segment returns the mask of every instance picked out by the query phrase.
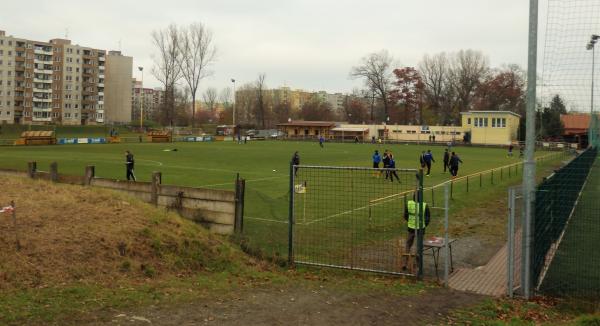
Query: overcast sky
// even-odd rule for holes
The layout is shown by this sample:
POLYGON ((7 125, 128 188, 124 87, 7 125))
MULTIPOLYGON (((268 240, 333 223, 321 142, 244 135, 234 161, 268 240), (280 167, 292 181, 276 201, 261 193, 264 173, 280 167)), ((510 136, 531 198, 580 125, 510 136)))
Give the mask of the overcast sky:
MULTIPOLYGON (((287 86, 309 90, 325 90, 331 92, 348 92, 354 87, 362 87, 362 82, 348 78, 350 68, 359 62, 360 58, 371 52, 387 49, 402 66, 415 66, 425 53, 450 52, 468 48, 483 51, 493 67, 512 62, 526 67, 528 14, 528 0, 372 0, 368 1, 296 0, 213 0, 129 1, 35 0, 25 3, 13 0, 5 0, 0 11, 0 29, 14 36, 42 41, 65 36, 67 28, 69 38, 75 43, 100 49, 121 49, 125 55, 134 56, 134 66, 145 66, 145 86, 160 86, 150 73, 154 49, 150 34, 153 30, 163 28, 171 23, 184 24, 201 21, 212 30, 218 51, 218 60, 213 68, 215 74, 202 82, 201 88, 212 86, 220 88, 231 86, 230 77, 237 80, 236 86, 255 80, 259 73, 265 72, 268 87, 287 86)), ((141 78, 140 73, 135 68, 134 77, 141 78)))

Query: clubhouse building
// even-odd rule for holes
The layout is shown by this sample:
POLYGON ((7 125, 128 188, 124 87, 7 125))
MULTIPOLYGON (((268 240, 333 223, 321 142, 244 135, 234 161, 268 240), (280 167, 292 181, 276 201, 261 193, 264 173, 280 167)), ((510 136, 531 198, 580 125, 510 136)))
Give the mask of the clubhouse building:
POLYGON ((482 145, 506 145, 517 141, 520 115, 509 111, 469 111, 461 113, 461 126, 394 125, 384 124, 374 125, 341 123, 318 121, 292 121, 278 125, 279 130, 283 131, 287 138, 298 139, 306 139, 317 138, 322 135, 327 139, 346 140, 353 140, 357 138, 361 141, 385 140, 413 142, 463 142, 482 145))

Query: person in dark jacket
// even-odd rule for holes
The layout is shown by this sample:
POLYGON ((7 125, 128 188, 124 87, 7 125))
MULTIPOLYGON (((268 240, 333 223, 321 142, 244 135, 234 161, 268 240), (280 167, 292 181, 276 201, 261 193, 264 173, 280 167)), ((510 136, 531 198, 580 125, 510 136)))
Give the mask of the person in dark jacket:
POLYGON ((388 153, 389 161, 389 169, 390 167, 389 173, 390 181, 393 182, 394 182, 394 175, 399 183, 400 183, 400 180, 395 169, 395 167, 396 169, 395 160, 392 153, 390 152, 388 153))
POLYGON ((446 148, 444 153, 443 160, 444 169, 443 173, 446 173, 447 168, 449 167, 450 155, 450 154, 447 148, 446 148))
POLYGON ((459 163, 461 163, 462 165, 463 161, 457 156, 455 152, 452 152, 450 159, 450 163, 449 164, 450 168, 450 172, 453 178, 457 176, 459 167, 459 163))
POLYGON ((385 172, 385 179, 387 180, 389 176, 389 170, 387 170, 390 166, 390 160, 389 151, 386 149, 384 152, 382 161, 383 163, 383 168, 386 169, 385 172))
POLYGON ((421 168, 423 168, 424 169, 426 165, 425 160, 425 151, 422 151, 422 152, 419 158, 421 168))
POLYGON ((126 155, 126 176, 127 180, 131 180, 136 181, 136 179, 134 173, 134 157, 132 153, 128 150, 127 149, 125 153, 126 155))
POLYGON ((427 171, 426 176, 430 176, 430 172, 432 163, 435 163, 435 161, 432 154, 430 150, 429 150, 423 155, 423 159, 427 168, 427 171))
POLYGON ((297 175, 299 167, 296 166, 300 165, 300 158, 298 150, 297 152, 296 150, 293 156, 291 161, 292 165, 296 165, 294 167, 294 176, 297 177, 297 175))

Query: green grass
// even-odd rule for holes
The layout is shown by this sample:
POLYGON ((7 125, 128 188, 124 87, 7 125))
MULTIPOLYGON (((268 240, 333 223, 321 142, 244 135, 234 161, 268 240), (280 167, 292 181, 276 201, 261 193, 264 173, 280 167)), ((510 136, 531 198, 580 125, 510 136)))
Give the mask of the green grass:
POLYGON ((457 325, 577 325, 600 325, 600 316, 595 306, 589 302, 582 301, 562 300, 541 297, 528 301, 517 299, 488 299, 472 307, 455 310, 440 324, 457 325))
MULTIPOLYGON (((38 169, 47 171, 50 162, 57 161, 60 173, 82 175, 86 165, 96 165, 96 176, 125 179, 124 151, 128 149, 135 153, 136 165, 135 173, 140 181, 149 181, 153 171, 162 171, 164 184, 169 184, 220 189, 233 189, 236 173, 246 180, 245 233, 251 247, 258 248, 268 257, 287 257, 287 230, 289 187, 289 162, 294 151, 300 151, 302 165, 319 165, 371 167, 371 154, 376 148, 382 153, 386 148, 394 152, 398 168, 417 169, 420 152, 430 148, 438 162, 433 165, 432 176, 425 178, 424 185, 429 187, 449 180, 449 174, 443 174, 441 162, 444 146, 346 144, 327 143, 322 150, 316 142, 271 142, 251 142, 242 146, 231 142, 153 144, 142 143, 99 145, 74 145, 27 147, 0 147, 0 168, 25 169, 27 161, 37 161, 38 169), (164 151, 175 148, 179 151, 164 151)), ((295 214, 313 220, 324 218, 325 223, 313 223, 311 230, 318 230, 323 237, 330 235, 329 243, 336 243, 333 225, 341 235, 353 225, 346 213, 332 218, 327 217, 345 211, 348 207, 361 208, 370 200, 414 188, 413 172, 401 176, 404 184, 397 186, 366 174, 352 180, 352 184, 370 191, 361 201, 344 197, 345 187, 337 188, 336 202, 328 206, 324 200, 308 203, 308 214, 295 214)), ((499 171, 495 172, 493 188, 491 174, 481 175, 481 189, 477 175, 469 180, 469 193, 466 188, 466 180, 454 184, 452 208, 456 212, 472 204, 473 199, 486 200, 490 195, 503 196, 507 185, 520 182, 520 170, 513 168, 510 173, 504 168, 501 181, 499 171)), ((493 168, 519 162, 517 157, 506 157, 506 150, 497 148, 457 147, 456 151, 464 162, 460 170, 460 175, 472 174, 493 168)), ((374 221, 370 226, 370 233, 357 234, 356 240, 360 244, 375 234, 382 242, 392 239, 405 230, 398 207, 404 201, 396 200, 373 208, 374 221)), ((426 191, 425 200, 433 206, 440 206, 444 188, 436 188, 433 193, 426 191)), ((316 184, 311 181, 309 195, 320 197, 327 196, 328 181, 321 181, 321 191, 314 192, 316 184)), ((441 211, 437 210, 431 229, 440 230, 441 211)), ((307 177, 335 182, 337 177, 321 178, 317 175, 307 177)), ((357 213, 366 214, 366 210, 355 210, 358 219, 365 220, 357 213)), ((309 252, 323 250, 318 243, 314 249, 306 248, 309 252)), ((310 171, 300 171, 300 180, 310 171)), ((548 155, 544 151, 537 155, 548 155)))

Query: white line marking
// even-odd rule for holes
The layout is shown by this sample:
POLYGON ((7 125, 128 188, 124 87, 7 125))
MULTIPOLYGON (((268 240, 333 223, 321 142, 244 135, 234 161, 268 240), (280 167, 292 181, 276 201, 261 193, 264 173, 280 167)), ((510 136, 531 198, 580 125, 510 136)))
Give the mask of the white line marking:
MULTIPOLYGON (((262 178, 256 179, 246 180, 246 183, 251 182, 258 182, 262 181, 271 180, 275 179, 284 178, 284 176, 274 176, 276 177, 272 177, 262 178)), ((208 187, 226 185, 230 185, 234 182, 228 182, 226 183, 211 184, 205 185, 201 185, 198 187, 208 187)))
POLYGON ((288 221, 274 220, 273 219, 259 218, 247 216, 245 216, 244 219, 249 219, 262 221, 278 223, 288 224, 288 221))

